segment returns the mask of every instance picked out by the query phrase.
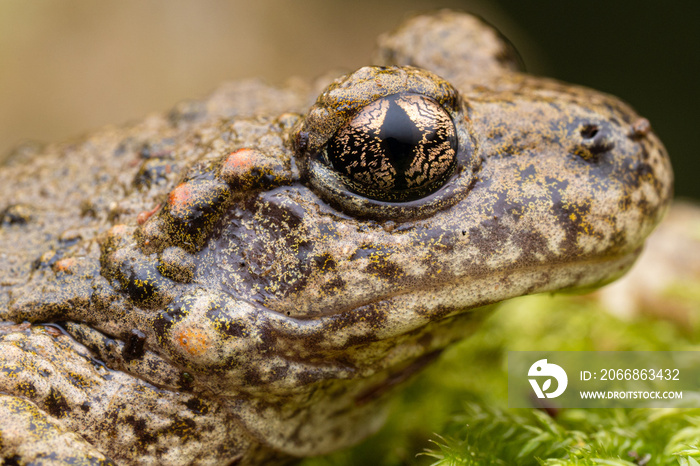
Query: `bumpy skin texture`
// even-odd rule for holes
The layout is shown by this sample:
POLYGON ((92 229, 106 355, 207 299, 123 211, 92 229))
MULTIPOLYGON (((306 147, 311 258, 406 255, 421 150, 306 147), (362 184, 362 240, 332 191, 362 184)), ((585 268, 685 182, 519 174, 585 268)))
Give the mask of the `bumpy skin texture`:
POLYGON ((380 40, 379 60, 390 68, 368 67, 332 82, 314 102, 324 83, 274 88, 253 81, 224 86, 206 101, 182 104, 166 116, 153 116, 130 127, 104 129, 85 138, 35 151, 19 150, 0 170, 0 317, 8 323, 0 328, 0 451, 8 464, 35 462, 46 464, 249 464, 324 453, 358 442, 382 424, 382 408, 392 388, 433 360, 446 345, 468 335, 491 304, 522 294, 599 285, 618 277, 631 265, 671 199, 672 175, 666 152, 645 121, 613 96, 519 73, 510 48, 489 28, 468 15, 443 12, 415 19, 380 40), (367 199, 346 189, 318 154, 337 130, 368 102, 399 91, 427 95, 443 106, 455 123, 458 145, 456 171, 441 189, 421 199, 396 204, 367 199))

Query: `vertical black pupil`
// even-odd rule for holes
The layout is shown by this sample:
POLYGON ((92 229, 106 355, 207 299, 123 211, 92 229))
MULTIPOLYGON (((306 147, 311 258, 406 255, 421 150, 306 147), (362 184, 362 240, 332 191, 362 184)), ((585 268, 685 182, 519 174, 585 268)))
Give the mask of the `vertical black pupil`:
POLYGON ((402 201, 416 199, 439 188, 451 173, 455 165, 456 138, 454 125, 449 115, 437 102, 427 97, 415 94, 396 94, 379 99, 361 109, 354 117, 338 130, 328 142, 325 152, 329 165, 339 174, 350 189, 367 197, 382 200, 397 200, 402 201))
MULTIPOLYGON (((416 154, 415 152, 416 146, 420 143, 422 135, 415 123, 408 115, 405 110, 396 103, 396 99, 393 96, 388 99, 390 104, 378 135, 381 142, 380 144, 383 152, 387 158, 389 163, 393 166, 398 174, 404 174, 410 167, 416 154)), ((407 186, 407 182, 404 176, 398 176, 396 180, 395 189, 405 189, 407 186)))

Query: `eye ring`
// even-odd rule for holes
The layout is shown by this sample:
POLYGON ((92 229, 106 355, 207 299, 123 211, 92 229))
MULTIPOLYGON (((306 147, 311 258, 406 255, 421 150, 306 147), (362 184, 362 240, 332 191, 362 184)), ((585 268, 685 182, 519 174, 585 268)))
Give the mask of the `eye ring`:
POLYGON ((317 160, 312 160, 309 165, 309 176, 316 191, 322 198, 335 207, 354 217, 364 219, 401 221, 414 220, 428 217, 439 211, 456 204, 460 200, 464 198, 471 189, 476 180, 470 171, 458 166, 455 172, 439 190, 416 200, 401 202, 388 202, 368 198, 350 191, 336 172, 317 160))
POLYGON ((432 73, 413 67, 364 67, 352 74, 339 78, 324 91, 297 128, 295 145, 299 166, 310 186, 320 197, 340 210, 357 217, 399 219, 422 217, 456 202, 470 190, 481 162, 471 133, 466 108, 451 85, 432 73), (398 142, 384 131, 387 118, 389 126, 400 123, 398 142))

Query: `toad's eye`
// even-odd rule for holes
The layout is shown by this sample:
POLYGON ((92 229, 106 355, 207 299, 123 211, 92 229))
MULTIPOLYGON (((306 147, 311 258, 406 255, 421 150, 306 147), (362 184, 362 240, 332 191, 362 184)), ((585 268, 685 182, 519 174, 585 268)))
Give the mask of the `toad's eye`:
POLYGON ((333 81, 320 95, 305 117, 295 128, 294 146, 302 180, 326 203, 345 214, 376 220, 406 221, 427 217, 458 202, 470 191, 476 179, 475 173, 482 161, 471 133, 471 121, 467 116, 468 102, 460 98, 453 86, 430 72, 413 67, 386 67, 368 66, 333 81))
POLYGON ((420 94, 405 93, 390 95, 379 99, 360 109, 356 115, 336 131, 325 146, 324 155, 327 161, 350 190, 362 196, 382 201, 404 202, 418 199, 440 189, 454 172, 456 165, 457 139, 454 123, 443 107, 432 98, 420 94))

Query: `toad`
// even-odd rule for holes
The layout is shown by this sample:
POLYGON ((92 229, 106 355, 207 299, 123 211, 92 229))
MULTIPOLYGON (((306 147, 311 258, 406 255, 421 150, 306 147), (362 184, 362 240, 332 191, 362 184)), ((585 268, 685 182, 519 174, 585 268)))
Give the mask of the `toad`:
POLYGON ((387 399, 401 383, 430 363, 451 343, 468 336, 492 306, 512 297, 539 292, 597 287, 621 276, 632 264, 671 200, 672 174, 667 154, 647 121, 613 96, 520 72, 515 50, 495 31, 471 15, 441 12, 415 18, 381 39, 375 63, 336 79, 277 88, 253 80, 225 85, 206 100, 180 104, 171 111, 124 127, 108 127, 73 141, 17 151, 0 168, 0 452, 6 464, 258 464, 326 453, 358 442, 381 427, 387 399))

